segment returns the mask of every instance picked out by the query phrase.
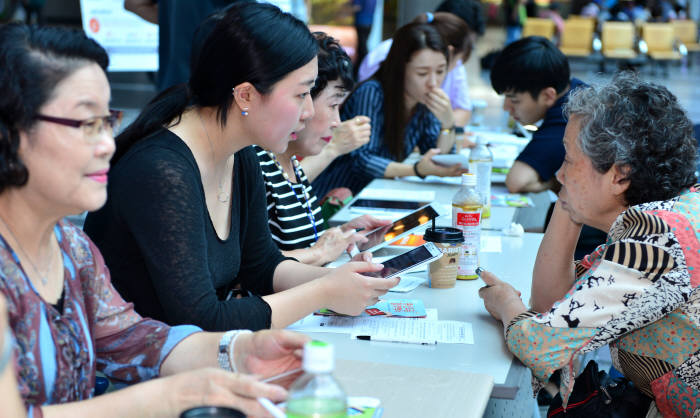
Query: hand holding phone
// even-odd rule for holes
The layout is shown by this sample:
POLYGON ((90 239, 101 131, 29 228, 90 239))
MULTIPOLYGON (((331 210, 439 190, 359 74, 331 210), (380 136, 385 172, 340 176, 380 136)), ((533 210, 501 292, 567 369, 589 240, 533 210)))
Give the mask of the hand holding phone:
POLYGON ((431 242, 428 243, 388 260, 384 261, 382 270, 375 272, 369 272, 363 274, 372 277, 391 278, 396 276, 401 273, 416 267, 435 260, 443 256, 442 252, 431 242))

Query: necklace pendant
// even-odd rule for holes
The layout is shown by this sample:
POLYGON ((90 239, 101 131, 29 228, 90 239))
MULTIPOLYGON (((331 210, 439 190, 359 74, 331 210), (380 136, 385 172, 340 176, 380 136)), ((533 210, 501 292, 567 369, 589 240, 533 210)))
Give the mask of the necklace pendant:
POLYGON ((230 197, 228 193, 220 191, 217 195, 217 199, 222 203, 228 203, 230 197))

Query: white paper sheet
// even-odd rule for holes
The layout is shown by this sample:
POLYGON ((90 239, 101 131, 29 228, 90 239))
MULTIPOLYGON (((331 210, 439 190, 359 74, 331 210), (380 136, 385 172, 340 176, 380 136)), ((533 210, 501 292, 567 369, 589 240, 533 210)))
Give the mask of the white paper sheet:
POLYGON ((369 336, 372 340, 379 341, 386 341, 416 343, 451 343, 474 344, 472 328, 471 323, 456 321, 432 321, 428 320, 420 321, 400 321, 400 319, 388 318, 386 321, 369 323, 362 325, 362 327, 356 327, 352 334, 353 338, 360 335, 369 336))
POLYGON ((431 202, 435 200, 435 191, 429 191, 402 190, 394 189, 377 189, 365 188, 359 193, 358 198, 367 199, 393 200, 406 201, 431 202))
POLYGON ((392 292, 405 293, 412 291, 427 281, 427 273, 424 271, 417 274, 408 273, 404 273, 400 275, 401 280, 400 280, 399 284, 388 290, 392 292))
POLYGON ((409 182, 420 183, 446 184, 451 185, 461 185, 461 177, 457 176, 453 177, 442 177, 431 175, 429 175, 422 179, 416 176, 409 176, 398 178, 401 180, 409 182))
POLYGON ((381 316, 367 316, 355 317, 333 316, 324 316, 311 314, 289 326, 288 329, 301 332, 323 332, 352 334, 357 329, 364 329, 364 327, 372 327, 374 323, 380 323, 384 321, 397 320, 410 322, 417 321, 437 321, 438 317, 438 311, 434 308, 426 308, 426 318, 389 318, 381 316))

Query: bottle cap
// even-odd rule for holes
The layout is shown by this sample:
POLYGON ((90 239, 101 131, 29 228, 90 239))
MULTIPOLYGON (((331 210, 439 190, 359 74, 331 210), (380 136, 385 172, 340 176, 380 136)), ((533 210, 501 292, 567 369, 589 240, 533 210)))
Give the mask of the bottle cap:
POLYGON ((477 182, 476 181, 476 175, 475 175, 471 173, 463 173, 462 176, 461 181, 462 185, 469 186, 476 186, 477 182))
POLYGON ((334 369, 334 350, 333 345, 317 340, 313 340, 308 342, 304 345, 302 366, 304 371, 308 373, 331 373, 334 369))
POLYGON ((463 231, 456 228, 448 227, 433 227, 426 229, 423 239, 428 242, 441 243, 464 243, 464 238, 463 231))

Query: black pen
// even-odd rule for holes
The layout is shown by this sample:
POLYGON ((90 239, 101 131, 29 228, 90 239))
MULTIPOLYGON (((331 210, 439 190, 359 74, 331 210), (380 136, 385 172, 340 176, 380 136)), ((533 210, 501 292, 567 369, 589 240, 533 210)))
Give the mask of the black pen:
POLYGON ((404 340, 386 339, 378 338, 367 335, 358 335, 354 338, 361 340, 367 341, 386 342, 404 343, 424 345, 433 345, 437 344, 437 340, 404 340))

